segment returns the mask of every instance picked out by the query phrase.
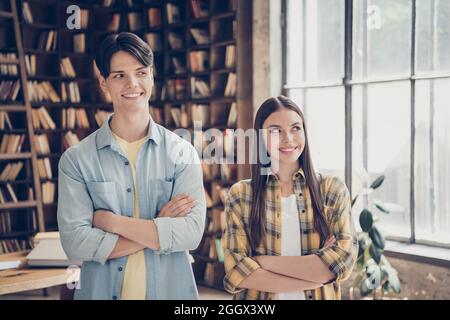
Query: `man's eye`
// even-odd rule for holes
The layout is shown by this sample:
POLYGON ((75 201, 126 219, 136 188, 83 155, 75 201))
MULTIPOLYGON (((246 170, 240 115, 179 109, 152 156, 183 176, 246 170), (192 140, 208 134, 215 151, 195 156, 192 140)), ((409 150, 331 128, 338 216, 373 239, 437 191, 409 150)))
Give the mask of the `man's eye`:
POLYGON ((113 77, 116 78, 121 78, 124 76, 121 74, 117 74, 113 77))

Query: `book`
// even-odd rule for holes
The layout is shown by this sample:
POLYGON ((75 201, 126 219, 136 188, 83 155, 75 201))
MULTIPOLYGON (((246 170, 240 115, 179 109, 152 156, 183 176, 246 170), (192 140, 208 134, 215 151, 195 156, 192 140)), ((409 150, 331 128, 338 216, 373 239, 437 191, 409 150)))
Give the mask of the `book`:
POLYGON ((161 11, 159 8, 151 7, 152 8, 148 8, 148 26, 151 28, 158 27, 162 25, 161 11))
POLYGON ((129 13, 128 14, 128 22, 130 31, 135 31, 143 29, 143 27, 142 14, 139 12, 131 12, 129 13))
POLYGON ((46 129, 50 129, 52 130, 56 129, 56 126, 53 120, 44 106, 41 107, 36 109, 32 109, 33 128, 37 129, 42 128, 46 129))
POLYGON ((167 3, 166 6, 167 20, 169 24, 170 24, 178 23, 182 21, 180 8, 178 5, 171 3, 167 3))
POLYGON ((209 16, 209 1, 203 0, 190 0, 190 4, 192 11, 193 18, 197 19, 200 18, 209 16))
POLYGON ((55 185, 53 182, 49 181, 42 183, 42 195, 43 203, 46 204, 50 204, 54 202, 55 190, 55 185))
POLYGON ((35 76, 36 74, 36 55, 34 54, 27 55, 29 54, 25 55, 25 59, 27 74, 30 76, 35 76))
POLYGON ((39 155, 49 155, 50 153, 50 148, 48 138, 46 134, 36 134, 34 137, 34 143, 36 151, 39 155))
POLYGON ((10 119, 8 112, 4 111, 0 111, 0 128, 1 130, 8 129, 13 129, 13 126, 10 119))
POLYGON ((84 128, 88 128, 90 127, 88 117, 85 109, 83 108, 69 108, 65 109, 62 109, 62 120, 61 122, 62 128, 67 129, 84 128))
POLYGON ((193 98, 202 98, 209 97, 211 94, 210 88, 208 84, 203 80, 196 78, 191 78, 191 94, 193 98))
POLYGON ((23 17, 25 21, 26 22, 30 24, 33 23, 33 16, 29 5, 28 2, 23 2, 22 5, 22 11, 23 17))
POLYGON ((50 160, 49 158, 45 158, 41 159, 38 159, 37 161, 37 165, 38 169, 39 177, 43 179, 52 179, 53 177, 51 165, 50 160))
POLYGON ((164 111, 162 108, 152 107, 154 106, 149 106, 149 111, 152 118, 156 123, 160 124, 164 124, 164 111))
POLYGON ((191 72, 202 72, 206 71, 209 67, 209 52, 207 51, 191 51, 190 53, 189 51, 189 56, 190 66, 191 72))
POLYGON ((73 35, 73 51, 76 53, 85 53, 86 49, 86 38, 85 33, 80 33, 73 35))
POLYGON ((121 16, 120 13, 115 13, 111 15, 110 14, 107 26, 107 31, 110 32, 117 32, 119 29, 120 24, 120 20, 121 16))
POLYGON ((21 161, 18 162, 8 163, 3 170, 0 175, 0 181, 14 181, 17 177, 25 164, 21 161))
POLYGON ((1 81, 0 84, 0 101, 16 101, 20 88, 20 82, 21 81, 18 80, 14 81, 1 81))
POLYGON ((230 97, 235 96, 236 92, 236 79, 237 81, 236 74, 231 72, 228 75, 228 77, 225 89, 224 96, 226 97, 230 97))
POLYGON ((97 124, 100 128, 102 126, 104 122, 112 112, 108 111, 101 110, 97 110, 94 116, 97 124))
POLYGON ((186 68, 184 64, 182 63, 180 59, 176 57, 173 57, 171 58, 174 71, 175 74, 181 74, 186 73, 186 68))
POLYGON ((89 10, 87 9, 80 9, 80 25, 81 29, 87 29, 89 24, 89 10))
POLYGON ((64 137, 65 138, 64 141, 66 145, 66 148, 73 146, 78 143, 79 143, 80 140, 79 140, 78 136, 74 133, 70 131, 67 131, 64 137))
POLYGON ((20 153, 25 139, 25 134, 4 134, 0 145, 0 153, 4 153, 8 154, 15 153, 20 153))
POLYGON ((159 33, 151 32, 150 33, 146 33, 144 37, 147 43, 154 52, 159 52, 163 50, 162 39, 161 41, 161 36, 159 33))
POLYGON ((65 253, 60 240, 59 233, 56 235, 52 233, 46 237, 45 232, 43 235, 38 233, 36 237, 40 236, 37 242, 35 239, 36 244, 31 252, 27 255, 26 259, 29 266, 37 266, 44 267, 42 266, 53 267, 59 267, 75 265, 81 266, 82 261, 78 259, 74 260, 70 260, 65 253))
POLYGON ((61 60, 60 67, 61 76, 69 78, 74 78, 76 77, 76 73, 70 58, 68 57, 63 57, 61 60))
POLYGON ((233 128, 236 127, 237 119, 237 105, 234 101, 231 105, 230 110, 228 116, 227 123, 227 127, 233 128))
MULTIPOLYGON (((0 75, 18 76, 18 68, 16 64, 7 64, 9 63, 4 64, 0 63, 0 75)), ((0 61, 10 62, 12 61, 16 61, 17 57, 15 53, 0 53, 0 61)))
POLYGON ((47 31, 43 31, 39 34, 38 43, 36 48, 39 50, 46 51, 55 51, 57 48, 58 40, 57 42, 58 36, 58 34, 56 30, 51 30, 47 31))
POLYGON ((61 100, 64 102, 80 103, 81 101, 81 97, 79 87, 77 82, 72 81, 70 82, 62 82, 61 85, 61 100))
POLYGON ((28 89, 30 97, 31 102, 45 102, 47 101, 57 103, 62 101, 59 96, 53 87, 53 85, 48 81, 28 81, 28 89))
POLYGON ((235 67, 236 59, 236 49, 235 45, 228 45, 226 46, 225 61, 225 67, 227 68, 231 68, 235 67))
POLYGON ((172 50, 175 50, 183 48, 184 44, 182 36, 180 34, 172 32, 169 32, 168 37, 168 41, 169 45, 172 50))
POLYGON ((188 128, 189 124, 187 110, 186 111, 186 106, 184 104, 179 107, 171 107, 170 111, 172 116, 172 118, 176 127, 188 128))
POLYGON ((210 39, 208 30, 200 28, 192 28, 191 27, 190 32, 197 45, 205 45, 210 43, 210 39))
POLYGON ((194 126, 194 122, 200 122, 202 127, 209 127, 210 125, 210 107, 209 105, 199 104, 193 104, 191 107, 192 121, 194 126))

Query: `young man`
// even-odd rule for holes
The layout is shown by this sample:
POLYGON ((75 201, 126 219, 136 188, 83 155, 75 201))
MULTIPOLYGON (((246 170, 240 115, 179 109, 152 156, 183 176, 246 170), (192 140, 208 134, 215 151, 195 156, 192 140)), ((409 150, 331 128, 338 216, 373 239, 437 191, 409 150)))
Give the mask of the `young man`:
POLYGON ((187 251, 197 248, 204 230, 206 209, 201 166, 194 146, 154 122, 149 115, 148 104, 154 82, 152 73, 153 57, 151 49, 136 35, 129 33, 108 36, 99 46, 95 59, 101 74, 100 85, 103 91, 111 96, 114 112, 100 128, 63 154, 59 163, 59 175, 58 224, 63 247, 69 259, 83 259, 79 287, 75 293, 75 299, 198 299, 198 293, 187 251))

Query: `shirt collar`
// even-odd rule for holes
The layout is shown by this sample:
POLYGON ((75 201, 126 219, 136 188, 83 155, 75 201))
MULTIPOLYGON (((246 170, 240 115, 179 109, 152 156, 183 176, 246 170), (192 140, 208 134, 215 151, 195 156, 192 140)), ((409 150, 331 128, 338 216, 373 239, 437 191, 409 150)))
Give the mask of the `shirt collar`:
MULTIPOLYGON (((113 136, 110 127, 110 122, 114 114, 110 114, 104 122, 102 126, 101 126, 97 135, 97 150, 101 149, 107 146, 110 146, 113 140, 113 136)), ((150 121, 148 130, 146 140, 152 140, 158 145, 160 142, 161 136, 156 124, 150 116, 150 121)))
MULTIPOLYGON (((306 180, 303 168, 299 168, 293 175, 292 179, 295 181, 296 180, 300 178, 301 180, 306 181, 306 180)), ((271 168, 268 168, 267 179, 274 179, 278 180, 278 176, 273 172, 271 168)))

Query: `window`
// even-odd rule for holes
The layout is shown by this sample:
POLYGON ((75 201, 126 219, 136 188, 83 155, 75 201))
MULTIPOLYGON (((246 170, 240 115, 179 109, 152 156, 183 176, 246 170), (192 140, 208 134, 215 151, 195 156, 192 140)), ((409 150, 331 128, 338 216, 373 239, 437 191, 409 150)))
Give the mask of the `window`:
POLYGON ((380 227, 388 237, 407 240, 411 242, 450 245, 450 55, 450 0, 285 0, 286 21, 284 50, 285 54, 284 86, 286 94, 304 108, 314 163, 319 171, 335 174, 343 178, 354 195, 381 174, 386 176, 385 184, 374 192, 373 198, 402 205, 404 211, 380 216, 380 227))

